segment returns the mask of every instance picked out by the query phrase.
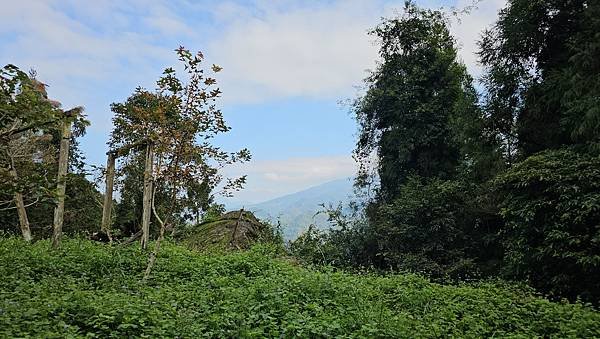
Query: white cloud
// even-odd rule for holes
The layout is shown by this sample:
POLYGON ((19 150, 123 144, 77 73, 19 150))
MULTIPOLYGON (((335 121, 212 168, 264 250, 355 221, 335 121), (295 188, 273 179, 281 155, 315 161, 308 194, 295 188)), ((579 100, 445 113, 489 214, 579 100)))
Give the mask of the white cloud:
MULTIPOLYGON (((338 100, 353 95, 353 86, 360 85, 367 69, 372 68, 377 57, 377 47, 366 33, 379 22, 381 16, 392 16, 392 8, 402 8, 403 1, 385 4, 380 1, 356 0, 343 0, 331 2, 258 1, 254 7, 228 2, 219 3, 211 2, 140 0, 131 1, 22 0, 4 2, 0 14, 0 63, 14 63, 26 69, 33 67, 39 71, 40 79, 50 84, 49 95, 68 106, 85 105, 98 136, 108 134, 110 120, 109 103, 123 99, 138 85, 151 87, 164 66, 175 64, 173 50, 183 39, 192 50, 202 49, 209 60, 226 67, 221 74, 225 103, 238 103, 275 100, 287 97, 305 97, 338 100), (207 10, 217 27, 207 27, 206 22, 195 22, 187 15, 207 10), (119 98, 105 93, 117 86, 128 88, 119 98), (211 38, 208 45, 198 44, 211 38)), ((248 188, 238 195, 239 199, 256 201, 263 200, 338 178, 354 174, 354 163, 350 157, 339 156, 271 161, 254 161, 231 172, 248 173, 248 188)), ((462 45, 461 56, 472 72, 478 73, 475 54, 477 39, 482 29, 492 23, 506 0, 487 0, 479 3, 479 9, 451 28, 462 45)), ((458 7, 468 4, 471 0, 458 0, 458 7)), ((105 140, 93 140, 93 145, 104 144, 105 140)))
MULTIPOLYGON (((257 1, 253 7, 241 5, 231 1, 221 3, 167 2, 157 0, 124 2, 115 0, 92 2, 46 0, 8 1, 0 12, 0 35, 11 36, 0 50, 0 62, 17 64, 25 68, 33 67, 39 70, 41 78, 50 84, 49 92, 67 105, 88 105, 80 101, 91 96, 87 88, 79 89, 81 83, 89 82, 129 84, 132 90, 136 85, 151 86, 164 65, 174 64, 175 59, 172 51, 176 46, 165 46, 165 41, 187 41, 193 50, 203 49, 210 60, 225 67, 221 77, 225 103, 238 103, 268 101, 284 97, 307 97, 337 100, 353 96, 354 86, 361 84, 366 70, 372 68, 377 57, 377 47, 366 33, 379 22, 381 16, 392 16, 394 8, 402 8, 402 1, 384 3, 379 1, 353 0, 329 2, 257 1), (208 27, 204 22, 196 22, 185 15, 203 11, 210 14, 220 30, 208 27), (209 41, 207 46, 197 43, 203 39, 209 41)), ((452 28, 462 46, 461 56, 472 72, 479 75, 475 54, 476 41, 482 29, 493 21, 505 0, 488 0, 480 3, 477 10, 452 28)), ((103 114, 93 118, 95 126, 107 127, 110 120, 107 101, 103 114)), ((473 0, 458 0, 457 7, 468 5, 473 0)))
MULTIPOLYGON (((222 86, 232 101, 261 101, 276 97, 300 96, 338 98, 346 94, 365 77, 365 69, 372 67, 376 56, 376 48, 366 34, 368 29, 372 27, 381 13, 381 9, 375 2, 361 1, 340 1, 328 6, 295 7, 284 11, 272 7, 266 8, 257 15, 248 14, 239 16, 237 20, 233 20, 222 36, 214 41, 209 47, 210 55, 224 67, 222 86)), ((225 7, 224 12, 229 13, 230 7, 225 7)))
POLYGON ((295 158, 280 160, 264 160, 252 161, 246 164, 237 165, 226 169, 226 174, 232 176, 247 175, 247 184, 244 190, 237 192, 232 200, 250 203, 256 203, 301 190, 333 180, 353 176, 356 172, 356 166, 354 160, 349 156, 338 156, 295 158))
MULTIPOLYGON (((224 33, 210 44, 209 53, 224 69, 221 82, 227 102, 256 102, 281 97, 292 97, 343 98, 353 94, 353 86, 360 85, 366 75, 365 70, 373 68, 377 57, 377 47, 367 31, 378 24, 382 16, 389 17, 402 8, 402 1, 385 5, 377 1, 350 0, 318 5, 283 7, 274 5, 266 6, 255 12, 241 9, 236 5, 227 3, 214 10, 217 15, 229 23, 224 33)), ((497 12, 504 4, 506 0, 484 0, 467 16, 460 23, 454 20, 451 29, 461 46, 460 55, 472 73, 477 76, 481 73, 475 53, 477 49, 476 43, 483 28, 488 26, 497 18, 497 12)), ((474 0, 459 0, 455 7, 462 8, 471 4, 474 0)), ((430 2, 424 2, 434 8, 441 8, 430 2)))
MULTIPOLYGON (((125 84, 132 89, 140 85, 153 85, 153 80, 161 71, 153 66, 165 60, 174 59, 172 49, 166 49, 158 45, 156 37, 149 34, 130 29, 135 18, 125 16, 124 12, 131 9, 124 8, 116 0, 96 3, 44 1, 14 1, 4 4, 0 14, 0 33, 5 39, 0 50, 0 63, 13 63, 24 69, 35 68, 41 80, 49 84, 49 95, 60 101, 67 107, 78 105, 86 106, 93 122, 92 128, 106 128, 110 123, 109 104, 113 101, 121 98, 107 98, 106 93, 93 92, 125 84), (103 98, 102 107, 93 107, 98 98, 103 98)), ((163 23, 161 30, 176 28, 167 26, 163 23)))

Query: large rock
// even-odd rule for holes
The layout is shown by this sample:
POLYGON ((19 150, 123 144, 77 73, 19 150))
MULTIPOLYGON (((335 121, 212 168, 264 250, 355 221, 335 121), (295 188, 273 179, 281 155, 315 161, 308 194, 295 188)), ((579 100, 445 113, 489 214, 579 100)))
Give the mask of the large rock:
POLYGON ((240 249, 247 248, 253 244, 260 241, 269 236, 271 231, 269 225, 260 222, 250 211, 238 210, 226 213, 216 219, 202 223, 195 228, 183 241, 190 248, 199 250, 212 249, 240 249))

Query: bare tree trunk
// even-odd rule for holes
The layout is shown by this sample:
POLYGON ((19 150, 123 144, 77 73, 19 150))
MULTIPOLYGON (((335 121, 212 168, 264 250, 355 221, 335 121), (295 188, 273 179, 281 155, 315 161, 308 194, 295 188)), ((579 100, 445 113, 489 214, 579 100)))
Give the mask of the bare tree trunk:
POLYGON ((30 242, 32 239, 29 223, 25 207, 23 200, 23 197, 21 193, 15 193, 14 198, 17 209, 19 220, 20 228, 25 241, 30 242))
POLYGON ((111 226, 111 217, 113 198, 112 200, 114 184, 115 168, 115 158, 112 153, 108 153, 107 165, 106 172, 106 183, 104 199, 103 208, 101 231, 105 232, 109 239, 109 243, 112 244, 113 241, 110 230, 111 226))
POLYGON ((52 241, 52 247, 56 248, 60 247, 62 236, 62 230, 64 218, 64 209, 66 185, 66 176, 68 168, 68 160, 71 132, 71 122, 66 119, 63 123, 62 137, 60 145, 59 158, 59 163, 57 179, 57 190, 56 190, 58 202, 54 212, 54 221, 52 241))
POLYGON ((154 155, 153 146, 150 142, 147 144, 146 155, 146 159, 144 175, 143 205, 141 246, 144 249, 146 249, 149 241, 149 228, 151 216, 151 210, 153 194, 153 169, 154 155))
MULTIPOLYGON (((16 192, 14 195, 14 199, 16 207, 18 213, 19 221, 20 228, 25 241, 30 242, 32 239, 30 227, 24 202, 22 193, 16 192)), ((14 160, 11 155, 11 163, 10 174, 15 180, 19 179, 14 164, 14 160)))

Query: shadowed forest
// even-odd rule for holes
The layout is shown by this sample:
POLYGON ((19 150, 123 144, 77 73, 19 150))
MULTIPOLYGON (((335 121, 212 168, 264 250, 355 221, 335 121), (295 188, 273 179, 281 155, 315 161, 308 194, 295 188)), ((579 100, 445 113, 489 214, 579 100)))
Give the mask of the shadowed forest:
POLYGON ((59 98, 49 98, 45 82, 34 72, 9 64, 0 68, 0 337, 216 337, 371 337, 428 338, 437 337, 600 338, 600 13, 600 2, 588 0, 508 0, 491 27, 481 32, 477 53, 484 75, 474 78, 458 55, 459 46, 450 29, 452 17, 469 21, 469 10, 425 9, 408 0, 395 17, 383 18, 369 33, 379 47, 377 65, 364 80, 362 93, 349 105, 358 129, 353 156, 358 165, 351 204, 321 206, 331 227, 324 230, 309 224, 298 238, 285 242, 280 221, 260 219, 244 208, 228 212, 217 197, 235 195, 246 184, 247 176, 229 177, 223 169, 252 162, 251 149, 223 149, 214 138, 225 138, 230 130, 220 106, 219 66, 207 63, 203 54, 179 46, 173 54, 179 62, 159 73, 155 88, 136 87, 126 100, 109 106, 113 115, 105 166, 89 166, 79 143, 90 124, 84 107, 63 107, 59 98))

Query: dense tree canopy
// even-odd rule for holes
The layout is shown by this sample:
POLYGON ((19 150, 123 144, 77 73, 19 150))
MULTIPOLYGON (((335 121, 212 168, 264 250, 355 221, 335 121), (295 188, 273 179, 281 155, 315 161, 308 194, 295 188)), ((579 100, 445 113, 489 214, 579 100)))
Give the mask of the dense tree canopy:
POLYGON ((565 149, 544 151, 528 158, 497 178, 495 183, 502 199, 500 203, 500 212, 506 223, 502 231, 502 237, 506 252, 505 260, 509 271, 512 276, 529 280, 532 284, 556 295, 574 297, 580 295, 587 300, 599 300, 598 277, 600 270, 600 228, 598 222, 600 218, 600 155, 583 148, 567 148, 565 149))
POLYGON ((476 96, 469 76, 464 65, 458 61, 454 38, 449 34, 446 18, 438 11, 422 10, 407 2, 404 16, 386 20, 370 33, 379 38, 381 62, 375 71, 366 79, 367 93, 355 103, 356 116, 360 127, 360 133, 355 153, 361 163, 362 179, 369 175, 369 161, 375 152, 378 161, 377 172, 380 182, 382 199, 390 201, 397 197, 402 183, 412 174, 430 178, 448 179, 454 176, 461 157, 461 140, 457 137, 462 133, 469 133, 466 129, 471 124, 476 123, 476 96))

